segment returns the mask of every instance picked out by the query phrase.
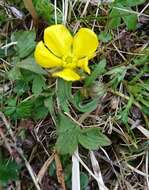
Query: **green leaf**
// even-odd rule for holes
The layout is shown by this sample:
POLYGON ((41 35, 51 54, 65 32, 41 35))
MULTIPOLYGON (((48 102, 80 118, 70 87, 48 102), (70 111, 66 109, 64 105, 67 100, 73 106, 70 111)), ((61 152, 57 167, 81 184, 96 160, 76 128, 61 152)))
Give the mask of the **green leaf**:
POLYGON ((128 68, 124 66, 120 66, 116 67, 107 72, 106 75, 110 75, 110 77, 111 81, 109 83, 115 88, 117 88, 118 85, 124 78, 128 68))
POLYGON ((31 117, 33 105, 32 101, 24 101, 26 102, 22 102, 18 104, 16 110, 17 118, 21 119, 22 118, 27 118, 31 117))
POLYGON ((48 175, 49 174, 51 176, 55 176, 56 175, 56 171, 55 160, 53 160, 49 167, 48 175))
POLYGON ((9 79, 15 81, 13 80, 18 80, 22 79, 22 75, 20 71, 20 68, 18 68, 14 66, 7 74, 9 79))
POLYGON ((69 111, 69 101, 72 97, 71 92, 71 87, 72 83, 71 82, 67 82, 62 79, 57 79, 57 97, 59 102, 58 102, 60 106, 63 111, 68 113, 69 111))
POLYGON ((79 128, 77 124, 75 123, 69 118, 61 113, 61 114, 58 115, 57 125, 56 128, 58 136, 59 134, 67 132, 69 129, 73 129, 77 127, 79 128))
MULTIPOLYGON (((5 57, 2 58, 6 58, 16 56, 16 52, 13 47, 9 47, 7 50, 7 54, 5 51, 5 57)), ((1 56, 0 55, 0 57, 1 57, 1 56)), ((12 57, 12 59, 13 59, 13 58, 12 57)))
POLYGON ((119 25, 120 27, 121 21, 121 16, 119 10, 113 8, 109 16, 110 18, 109 17, 108 28, 111 29, 116 29, 119 25))
POLYGON ((26 102, 21 102, 17 104, 17 98, 13 99, 10 99, 7 106, 4 109, 4 113, 8 116, 9 116, 13 119, 15 120, 16 119, 28 118, 32 116, 32 110, 33 104, 31 100, 25 101, 26 102))
POLYGON ((45 97, 40 97, 39 95, 39 97, 35 99, 33 109, 33 118, 36 120, 44 119, 48 114, 48 110, 47 107, 45 107, 44 103, 45 97))
POLYGON ((128 29, 128 30, 132 30, 132 31, 136 30, 137 26, 137 15, 136 14, 132 14, 127 16, 122 17, 128 29))
POLYGON ((38 64, 36 64, 33 58, 28 58, 24 60, 23 60, 15 65, 18 66, 16 67, 23 69, 31 71, 35 73, 39 74, 43 75, 41 74, 46 75, 47 75, 47 72, 41 68, 38 64))
POLYGON ((149 107, 142 106, 142 107, 141 111, 147 116, 149 117, 149 107))
POLYGON ((43 76, 39 75, 36 75, 33 80, 32 88, 32 92, 36 95, 39 95, 45 87, 46 83, 45 85, 45 78, 44 80, 43 76))
POLYGON ((130 7, 136 6, 141 4, 145 3, 146 0, 126 0, 126 5, 130 7))
POLYGON ((54 107, 55 106, 54 103, 53 94, 50 94, 52 95, 48 95, 50 96, 44 100, 44 104, 45 106, 48 110, 54 120, 56 121, 56 117, 54 107))
MULTIPOLYGON (((138 99, 146 107, 149 108, 149 98, 148 98, 148 100, 145 99, 143 98, 138 99)), ((149 96, 148 96, 149 97, 149 96)))
POLYGON ((17 99, 15 98, 10 98, 9 101, 6 101, 7 106, 4 108, 4 111, 5 115, 10 116, 15 113, 16 109, 17 99))
POLYGON ((4 108, 4 112, 6 116, 10 116, 15 113, 16 109, 16 107, 14 107, 8 106, 4 108))
POLYGON ((18 54, 20 58, 24 58, 26 57, 33 52, 34 49, 36 44, 35 42, 35 38, 36 36, 35 31, 17 31, 19 32, 14 32, 11 37, 13 42, 17 42, 16 46, 15 46, 16 51, 18 54))
POLYGON ((149 92, 149 81, 145 83, 143 83, 141 84, 142 88, 147 91, 149 92))
POLYGON ((81 172, 80 176, 81 190, 86 190, 87 186, 89 182, 89 177, 83 172, 81 172))
POLYGON ((145 55, 143 56, 139 56, 137 57, 133 60, 136 65, 139 66, 143 65, 143 66, 148 64, 149 60, 149 55, 145 55))
POLYGON ((18 180, 19 176, 19 169, 20 169, 18 165, 17 166, 16 162, 12 161, 0 161, 0 182, 4 184, 5 184, 12 180, 18 180))
POLYGON ((21 96, 23 94, 26 92, 28 92, 29 88, 29 86, 27 82, 23 80, 18 80, 17 79, 16 84, 14 88, 14 92, 18 94, 17 95, 21 96))
POLYGON ((100 75, 104 73, 106 65, 106 60, 104 59, 102 59, 96 66, 94 70, 92 71, 91 75, 86 78, 85 81, 85 86, 87 87, 91 86, 94 82, 100 75))
POLYGON ((122 111, 120 113, 118 117, 124 124, 127 124, 128 123, 128 119, 129 111, 131 108, 133 103, 133 99, 134 100, 132 96, 131 96, 126 106, 125 105, 125 109, 122 111))
POLYGON ((102 134, 98 128, 90 128, 86 129, 82 129, 82 132, 83 133, 79 134, 78 139, 80 144, 85 148, 90 150, 94 150, 99 148, 101 146, 107 146, 111 144, 111 141, 103 134, 102 134))
POLYGON ((58 136, 56 144, 56 148, 59 153, 62 154, 73 154, 73 153, 77 147, 78 143, 77 137, 80 132, 80 130, 79 126, 75 123, 69 118, 62 114, 60 114, 58 120, 57 125, 56 127, 58 136))
POLYGON ((68 113, 69 111, 69 102, 71 102, 76 108, 78 110, 81 112, 89 112, 94 111, 98 104, 98 100, 97 98, 92 100, 92 99, 88 102, 84 104, 83 103, 82 97, 79 91, 73 96, 72 97, 71 90, 71 86, 72 84, 61 79, 58 79, 57 92, 57 96, 59 103, 59 104, 63 111, 68 113))
POLYGON ((73 101, 72 102, 73 104, 76 108, 78 110, 81 112, 91 112, 96 109, 97 106, 99 101, 98 98, 96 98, 92 100, 92 99, 88 102, 83 104, 82 99, 80 92, 78 92, 74 97, 73 101))
POLYGON ((72 155, 76 149, 78 144, 77 135, 78 137, 78 132, 77 128, 73 128, 75 129, 70 129, 66 131, 66 132, 59 135, 57 139, 56 146, 56 150, 61 154, 68 154, 72 155))
POLYGON ((60 114, 58 120, 56 128, 58 137, 57 139, 56 146, 56 150, 61 154, 73 154, 73 153, 77 147, 78 143, 79 143, 85 148, 86 148, 90 150, 99 148, 99 146, 107 146, 111 144, 110 140, 103 134, 101 133, 99 129, 95 128, 82 129, 74 122, 69 118, 62 114, 60 114))
POLYGON ((45 119, 48 114, 48 112, 47 108, 46 108, 42 106, 40 107, 38 107, 37 110, 35 108, 35 112, 33 114, 33 118, 36 120, 45 119))
POLYGON ((99 40, 105 43, 106 43, 112 40, 112 35, 109 33, 105 31, 101 31, 103 32, 100 32, 99 36, 99 40))
POLYGON ((114 3, 115 6, 121 4, 121 5, 131 7, 139 5, 144 3, 146 0, 115 0, 114 3))
POLYGON ((16 97, 14 98, 10 98, 5 102, 9 105, 7 106, 11 106, 15 107, 17 103, 17 98, 16 97))
POLYGON ((5 52, 5 50, 0 48, 0 56, 1 58, 5 58, 6 57, 5 52))
MULTIPOLYGON (((51 4, 49 0, 33 0, 33 3, 35 8, 38 15, 44 19, 50 24, 55 24, 54 13, 54 5, 52 3, 51 4)), ((61 11, 57 8, 57 17, 58 23, 61 23, 62 21, 62 15, 61 11)))
MULTIPOLYGON (((131 1, 131 2, 128 0, 117 0, 116 2, 115 0, 114 6, 113 6, 109 16, 110 18, 108 23, 107 26, 110 29, 115 29, 120 26, 122 18, 123 20, 126 25, 128 30, 135 30, 137 26, 137 15, 135 14, 134 13, 132 9, 130 8, 133 6, 135 6, 136 2, 135 3, 131 1)), ((138 4, 140 4, 139 2, 138 4)))

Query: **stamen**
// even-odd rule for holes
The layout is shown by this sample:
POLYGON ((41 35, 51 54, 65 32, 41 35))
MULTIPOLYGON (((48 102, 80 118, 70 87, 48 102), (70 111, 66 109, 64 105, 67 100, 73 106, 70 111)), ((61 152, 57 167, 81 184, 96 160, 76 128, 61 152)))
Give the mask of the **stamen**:
POLYGON ((77 66, 77 58, 72 56, 67 56, 63 57, 62 61, 63 59, 63 67, 72 68, 78 67, 77 66))

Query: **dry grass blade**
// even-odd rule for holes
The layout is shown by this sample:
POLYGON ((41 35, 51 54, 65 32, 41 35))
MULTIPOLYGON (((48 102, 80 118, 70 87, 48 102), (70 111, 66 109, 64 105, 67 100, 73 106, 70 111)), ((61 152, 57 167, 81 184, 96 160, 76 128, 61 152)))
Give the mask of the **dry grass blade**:
POLYGON ((94 151, 90 151, 90 157, 93 169, 95 176, 99 179, 98 184, 99 190, 108 190, 108 189, 105 185, 103 180, 101 172, 100 167, 96 158, 93 152, 94 151))
MULTIPOLYGON (((87 3, 86 1, 85 6, 83 11, 81 15, 82 18, 85 14, 89 5, 90 1, 91 0, 87 0, 87 3)), ((77 31, 80 23, 80 21, 78 21, 75 26, 74 29, 74 33, 77 31)))
POLYGON ((38 17, 36 13, 35 8, 34 8, 32 0, 23 0, 24 2, 24 4, 27 10, 28 10, 32 17, 34 22, 34 25, 37 26, 38 22, 38 17))
MULTIPOLYGON (((116 7, 112 7, 118 10, 123 11, 127 13, 137 14, 135 15, 140 16, 140 13, 139 13, 135 11, 129 10, 122 8, 116 7)), ((141 15, 149 18, 149 15, 141 13, 141 15)))
POLYGON ((64 11, 63 15, 64 19, 63 17, 63 23, 66 24, 67 22, 68 11, 69 1, 67 0, 65 0, 64 7, 64 11))
POLYGON ((149 130, 146 129, 140 125, 136 127, 138 128, 136 129, 140 130, 141 134, 142 132, 149 140, 149 130))
POLYGON ((135 168, 129 164, 126 164, 128 168, 129 168, 134 172, 135 172, 140 175, 145 177, 149 177, 149 175, 145 175, 147 174, 135 168))
POLYGON ((56 172, 58 181, 60 184, 62 188, 62 190, 66 190, 66 188, 65 184, 63 171, 62 166, 58 153, 55 153, 55 158, 56 168, 56 172))
POLYGON ((27 169, 34 183, 37 190, 41 190, 40 186, 37 180, 37 177, 34 172, 31 166, 25 157, 22 150, 17 148, 16 146, 15 148, 24 161, 27 169))
POLYGON ((99 186, 103 186, 100 182, 98 177, 96 177, 96 176, 88 167, 82 160, 79 155, 75 154, 76 158, 78 159, 81 164, 88 172, 97 182, 99 184, 101 185, 99 186))
POLYGON ((47 170, 49 166, 52 162, 54 158, 55 154, 54 152, 46 161, 40 170, 37 176, 37 180, 40 184, 42 180, 45 174, 45 173, 47 170))
POLYGON ((139 18, 145 10, 149 7, 149 2, 142 10, 138 15, 139 18))

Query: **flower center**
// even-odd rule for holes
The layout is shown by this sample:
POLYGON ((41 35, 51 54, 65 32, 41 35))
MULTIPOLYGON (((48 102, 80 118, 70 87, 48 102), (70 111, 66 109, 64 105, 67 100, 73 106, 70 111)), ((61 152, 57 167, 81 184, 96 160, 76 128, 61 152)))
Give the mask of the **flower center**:
POLYGON ((68 68, 75 68, 77 65, 77 58, 73 56, 64 56, 62 60, 63 60, 63 67, 68 68))
POLYGON ((72 63, 73 59, 73 57, 72 56, 68 56, 68 58, 67 56, 65 60, 67 64, 72 63))

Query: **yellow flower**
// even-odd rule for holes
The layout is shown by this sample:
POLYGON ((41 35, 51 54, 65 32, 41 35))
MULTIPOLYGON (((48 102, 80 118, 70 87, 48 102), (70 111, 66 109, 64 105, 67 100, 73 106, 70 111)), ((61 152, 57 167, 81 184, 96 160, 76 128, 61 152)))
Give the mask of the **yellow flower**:
POLYGON ((81 76, 77 73, 78 69, 81 69, 87 73, 90 74, 90 69, 88 66, 88 61, 93 57, 94 57, 98 44, 98 40, 96 34, 91 30, 87 28, 82 28, 78 31, 74 37, 73 37, 64 25, 58 24, 59 25, 54 25, 47 27, 44 31, 44 42, 42 41, 39 42, 36 47, 34 57, 35 55, 35 59, 38 64, 45 68, 55 68, 55 72, 51 75, 54 77, 58 77, 62 78, 67 81, 73 81, 80 80, 81 76))

